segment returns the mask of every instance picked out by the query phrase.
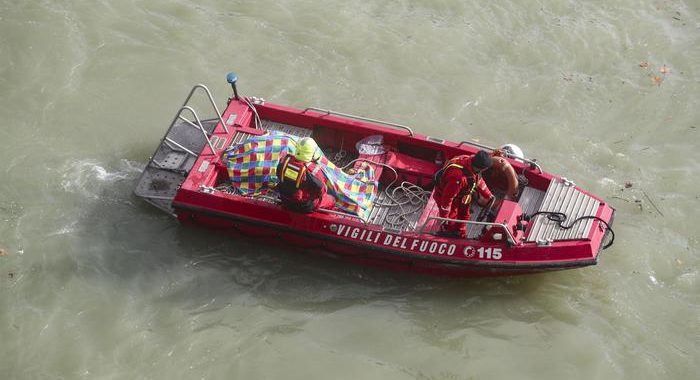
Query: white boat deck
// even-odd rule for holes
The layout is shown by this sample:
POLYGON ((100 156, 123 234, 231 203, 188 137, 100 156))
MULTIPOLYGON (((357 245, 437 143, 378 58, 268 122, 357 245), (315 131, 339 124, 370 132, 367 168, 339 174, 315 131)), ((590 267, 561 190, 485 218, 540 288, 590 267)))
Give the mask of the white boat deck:
MULTIPOLYGON (((550 184, 539 207, 535 211, 542 212, 559 212, 568 216, 563 224, 568 227, 571 222, 581 217, 595 216, 599 206, 599 201, 576 188, 572 183, 561 179, 555 179, 550 184)), ((579 222, 570 229, 563 229, 558 223, 547 218, 547 215, 537 215, 531 222, 532 226, 526 240, 530 242, 541 242, 561 240, 586 239, 593 223, 593 219, 586 219, 579 222)), ((535 212, 527 212, 529 216, 535 212)))

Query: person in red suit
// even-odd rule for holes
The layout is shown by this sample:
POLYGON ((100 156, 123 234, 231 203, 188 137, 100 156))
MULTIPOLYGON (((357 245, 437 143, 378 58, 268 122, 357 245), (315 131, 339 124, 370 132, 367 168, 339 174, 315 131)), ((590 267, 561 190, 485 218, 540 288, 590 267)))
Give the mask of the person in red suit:
POLYGON ((303 213, 309 213, 321 207, 330 208, 334 202, 333 197, 327 194, 326 181, 321 169, 316 163, 322 154, 313 138, 304 138, 299 141, 293 154, 288 154, 281 160, 277 167, 277 175, 280 179, 277 187, 280 197, 283 206, 293 211, 303 213))
MULTIPOLYGON (((480 204, 485 205, 493 199, 493 195, 482 178, 481 173, 492 166, 492 157, 485 151, 481 150, 473 156, 463 155, 453 157, 435 174, 435 187, 434 198, 439 208, 439 216, 443 218, 469 220, 471 215, 470 208, 474 197, 478 196, 480 204)), ((451 222, 445 222, 441 227, 440 234, 450 236, 466 237, 467 225, 463 223, 451 222)))

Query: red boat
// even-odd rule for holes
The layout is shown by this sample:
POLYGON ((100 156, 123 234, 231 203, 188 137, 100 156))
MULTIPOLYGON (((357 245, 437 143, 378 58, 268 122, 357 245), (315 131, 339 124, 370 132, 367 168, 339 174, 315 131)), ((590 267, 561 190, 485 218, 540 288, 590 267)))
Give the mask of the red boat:
MULTIPOLYGON (((615 235, 610 228, 615 211, 608 203, 575 185, 572 181, 543 171, 535 161, 526 158, 515 149, 504 149, 505 158, 518 176, 518 196, 513 200, 500 199, 491 208, 474 205, 471 220, 463 221, 440 218, 432 196, 434 175, 445 160, 458 155, 472 155, 481 150, 492 152, 494 148, 468 141, 452 142, 414 132, 407 126, 315 108, 298 109, 270 103, 258 98, 238 96, 235 76, 232 72, 228 77, 234 92, 222 113, 205 85, 196 85, 190 92, 138 181, 135 194, 187 224, 195 224, 297 246, 309 251, 362 264, 424 273, 464 276, 514 275, 577 268, 596 264, 601 251, 612 244, 615 235), (278 135, 293 138, 309 136, 315 139, 328 161, 343 173, 354 173, 362 164, 370 171, 377 190, 360 214, 341 207, 324 208, 308 214, 295 213, 282 207, 273 185, 264 191, 249 193, 238 192, 230 162, 231 152, 252 139, 278 135), (463 223, 468 227, 467 238, 441 236, 437 232, 444 222, 463 223), (194 95, 200 95, 213 118, 201 118, 192 105, 194 95)), ((494 194, 502 196, 508 185, 503 179, 485 177, 494 194)))

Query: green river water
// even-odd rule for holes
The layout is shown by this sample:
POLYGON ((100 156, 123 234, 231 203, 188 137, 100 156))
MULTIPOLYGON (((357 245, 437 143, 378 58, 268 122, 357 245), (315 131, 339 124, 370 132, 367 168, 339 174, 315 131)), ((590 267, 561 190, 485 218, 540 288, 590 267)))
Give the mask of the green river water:
POLYGON ((0 379, 692 379, 700 372, 700 215, 700 3, 696 1, 459 1, 455 0, 275 1, 0 0, 0 379), (200 82, 208 85, 222 106, 231 92, 224 75, 236 70, 241 94, 299 107, 315 106, 409 125, 421 133, 457 141, 472 139, 493 146, 514 142, 548 171, 565 176, 616 206, 616 245, 604 252, 597 266, 548 274, 496 279, 451 279, 387 272, 309 256, 288 248, 186 227, 132 195, 136 179, 191 87, 200 82))

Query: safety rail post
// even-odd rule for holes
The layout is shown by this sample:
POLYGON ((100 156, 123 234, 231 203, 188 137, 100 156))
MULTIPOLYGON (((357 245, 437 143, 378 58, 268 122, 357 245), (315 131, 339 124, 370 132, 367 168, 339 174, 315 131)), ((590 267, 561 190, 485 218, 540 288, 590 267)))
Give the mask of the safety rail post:
MULTIPOLYGON (((164 140, 171 149, 175 150, 170 144, 174 145, 178 148, 184 151, 194 157, 198 157, 198 154, 195 153, 176 141, 166 136, 164 140)), ((162 167, 162 164, 161 164, 154 159, 152 159, 153 162, 162 167)))
POLYGON ((211 142, 208 135, 204 129, 198 116, 194 109, 189 106, 183 106, 178 113, 177 117, 186 122, 190 125, 200 130, 212 151, 213 154, 216 154, 216 151, 211 142), (181 116, 182 110, 187 110, 191 112, 198 124, 195 124, 189 120, 181 116))
POLYGON ((345 117, 374 123, 382 124, 388 126, 405 130, 409 133, 410 136, 415 136, 411 128, 404 125, 364 117, 355 115, 338 112, 314 107, 306 107, 302 113, 306 113, 308 111, 314 111, 327 114, 325 115, 332 115, 345 117))
MULTIPOLYGON (((520 160, 530 165, 530 166, 538 169, 541 174, 543 171, 539 164, 532 160, 524 158, 516 157, 511 155, 506 152, 502 152, 511 159, 520 160)), ((487 150, 493 151, 497 149, 496 148, 475 142, 467 141, 461 141, 458 145, 459 148, 463 145, 469 145, 487 150)))
MULTIPOLYGON (((158 145, 157 151, 164 141, 167 141, 176 145, 191 154, 196 155, 191 152, 180 144, 168 138, 168 136, 175 125, 176 121, 180 118, 182 111, 184 107, 188 107, 187 105, 196 90, 199 88, 205 91, 217 114, 217 116, 227 134, 229 132, 227 127, 223 120, 222 115, 219 110, 214 101, 210 91, 205 85, 201 84, 196 84, 190 91, 188 95, 179 110, 174 117, 169 127, 158 145)), ((215 154, 215 152, 211 143, 207 137, 210 147, 215 154)), ((155 153, 151 156, 154 157, 155 153)))
POLYGON ((513 245, 517 245, 516 240, 506 225, 501 223, 472 221, 455 219, 431 216, 423 224, 418 231, 419 234, 423 234, 426 227, 431 220, 435 220, 445 222, 452 222, 469 225, 476 225, 491 226, 502 227, 505 232, 506 232, 508 239, 513 245))
MULTIPOLYGON (((181 107, 181 109, 186 106, 189 102, 194 93, 198 89, 204 90, 207 96, 217 115, 217 117, 221 123, 226 133, 229 133, 227 126, 223 120, 222 115, 217 106, 209 89, 203 84, 196 84, 191 90, 189 94, 186 98, 181 107)), ((179 115, 179 114, 173 119, 173 123, 171 125, 175 123, 179 115)))

